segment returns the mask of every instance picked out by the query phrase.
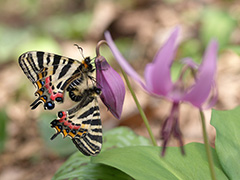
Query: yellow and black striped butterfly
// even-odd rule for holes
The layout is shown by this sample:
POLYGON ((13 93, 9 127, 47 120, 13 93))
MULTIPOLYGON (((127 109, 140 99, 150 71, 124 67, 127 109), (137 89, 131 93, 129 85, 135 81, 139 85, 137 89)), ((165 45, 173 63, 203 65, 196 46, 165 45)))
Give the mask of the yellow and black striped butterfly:
POLYGON ((19 58, 19 65, 29 80, 37 87, 37 91, 34 93, 39 97, 30 105, 33 110, 40 104, 43 103, 44 109, 50 110, 54 109, 56 103, 64 103, 64 96, 65 92, 68 92, 69 96, 72 101, 79 102, 75 106, 68 110, 58 112, 58 119, 51 121, 51 127, 55 129, 56 133, 50 138, 53 139, 59 134, 61 134, 65 137, 70 137, 76 146, 84 155, 91 156, 97 155, 100 152, 102 144, 102 128, 99 108, 97 100, 97 96, 101 94, 101 89, 97 88, 92 76, 94 71, 95 70, 91 64, 91 59, 88 57, 81 62, 73 59, 50 53, 38 51, 32 51, 22 54, 19 58), (92 80, 90 85, 89 80, 90 79, 92 80))

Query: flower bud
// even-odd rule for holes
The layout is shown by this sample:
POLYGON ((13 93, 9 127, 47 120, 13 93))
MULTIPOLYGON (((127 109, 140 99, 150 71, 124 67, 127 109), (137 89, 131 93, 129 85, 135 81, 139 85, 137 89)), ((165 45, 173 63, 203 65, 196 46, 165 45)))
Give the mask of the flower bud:
POLYGON ((125 95, 125 86, 123 81, 119 74, 110 66, 104 57, 99 55, 97 57, 95 61, 96 69, 96 75, 97 87, 101 89, 102 91, 102 95, 101 93, 100 97, 102 101, 105 105, 116 118, 120 119, 125 95))

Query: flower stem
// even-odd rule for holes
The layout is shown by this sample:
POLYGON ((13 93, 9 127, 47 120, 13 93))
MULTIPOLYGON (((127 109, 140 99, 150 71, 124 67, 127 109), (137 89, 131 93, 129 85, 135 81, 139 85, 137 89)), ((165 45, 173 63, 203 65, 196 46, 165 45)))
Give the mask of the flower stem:
POLYGON ((96 48, 96 54, 97 58, 98 56, 102 56, 100 54, 100 47, 103 43, 104 44, 108 45, 106 41, 105 40, 101 40, 97 43, 96 48))
POLYGON ((135 93, 134 92, 131 86, 128 78, 126 73, 121 69, 122 73, 128 87, 135 102, 141 116, 147 129, 152 142, 154 146, 158 146, 157 145, 156 141, 154 137, 151 129, 147 118, 137 98, 135 93))
POLYGON ((206 129, 205 118, 204 114, 202 110, 199 110, 201 118, 203 132, 204 140, 205 147, 207 155, 209 167, 211 175, 212 180, 216 180, 216 175, 214 170, 214 166, 213 159, 211 151, 209 142, 207 133, 206 129))

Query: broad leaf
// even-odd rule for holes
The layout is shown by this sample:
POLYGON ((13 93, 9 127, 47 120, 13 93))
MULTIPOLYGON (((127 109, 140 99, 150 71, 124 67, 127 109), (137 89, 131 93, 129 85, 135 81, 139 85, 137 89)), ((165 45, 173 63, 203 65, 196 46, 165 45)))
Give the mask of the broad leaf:
POLYGON ((113 129, 104 133, 103 152, 105 149, 109 149, 119 147, 135 146, 146 145, 151 145, 150 141, 146 138, 142 136, 137 136, 131 129, 124 127, 120 127, 113 129))
MULTIPOLYGON (((130 176, 117 169, 116 168, 101 164, 95 164, 91 163, 91 157, 87 157, 83 155, 79 152, 77 152, 70 157, 60 168, 55 175, 53 179, 55 180, 70 179, 94 179, 102 179, 107 180, 118 179, 122 180, 128 179, 132 179, 130 176)), ((107 149, 111 149, 115 148, 120 147, 143 145, 148 145, 150 144, 149 140, 143 137, 137 135, 131 130, 128 128, 121 127, 110 130, 104 134, 104 138, 102 151, 100 154, 107 149)))
POLYGON ((224 170, 230 179, 239 179, 240 177, 240 123, 240 107, 227 111, 221 111, 213 110, 212 115, 211 123, 216 129, 216 138, 215 143, 216 149, 217 155, 218 153, 219 160, 224 170))
POLYGON ((106 165, 96 164, 89 163, 91 158, 83 155, 79 153, 76 153, 68 159, 64 164, 65 165, 61 166, 53 178, 53 180, 63 180, 67 179, 68 180, 72 179, 77 180, 87 180, 91 179, 92 180, 99 179, 110 180, 114 179, 119 180, 127 180, 132 178, 115 168, 106 165))
MULTIPOLYGON (((102 152, 99 156, 91 158, 93 163, 100 163, 114 167, 126 173, 135 179, 142 180, 151 179, 158 180, 156 179, 167 180, 194 180, 206 180, 211 179, 209 168, 204 145, 199 143, 192 143, 185 145, 186 156, 182 156, 180 152, 178 147, 168 147, 166 157, 160 157, 160 147, 146 146, 139 146, 131 147, 117 148, 109 150, 102 152)), ((228 179, 222 170, 217 157, 216 153, 213 148, 212 151, 215 167, 216 174, 218 180, 226 180, 228 179)))

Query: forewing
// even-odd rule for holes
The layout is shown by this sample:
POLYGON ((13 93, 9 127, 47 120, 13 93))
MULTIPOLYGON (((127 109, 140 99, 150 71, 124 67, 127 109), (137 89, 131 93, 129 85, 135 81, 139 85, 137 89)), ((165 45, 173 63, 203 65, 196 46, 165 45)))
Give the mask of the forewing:
POLYGON ((51 53, 44 52, 38 51, 32 51, 22 54, 19 58, 19 64, 25 74, 30 81, 38 88, 35 94, 39 96, 31 105, 34 110, 42 101, 44 104, 44 109, 53 109, 55 105, 54 106, 54 101, 63 102, 64 98, 64 93, 68 86, 74 81, 78 82, 78 80, 84 75, 81 71, 82 67, 82 63, 76 60, 62 56, 51 53))
POLYGON ((102 128, 98 103, 96 97, 90 93, 91 89, 86 89, 83 94, 82 98, 78 104, 72 108, 66 111, 60 111, 58 114, 58 119, 51 122, 52 128, 55 128, 57 132, 53 136, 51 139, 55 138, 60 133, 65 137, 70 137, 76 146, 84 155, 91 156, 97 155, 100 152, 102 144, 102 128))

